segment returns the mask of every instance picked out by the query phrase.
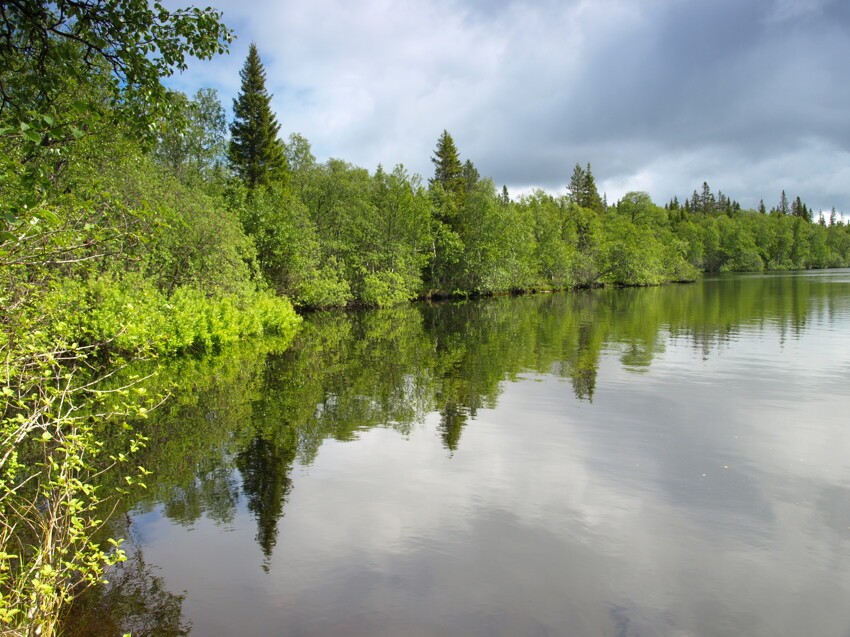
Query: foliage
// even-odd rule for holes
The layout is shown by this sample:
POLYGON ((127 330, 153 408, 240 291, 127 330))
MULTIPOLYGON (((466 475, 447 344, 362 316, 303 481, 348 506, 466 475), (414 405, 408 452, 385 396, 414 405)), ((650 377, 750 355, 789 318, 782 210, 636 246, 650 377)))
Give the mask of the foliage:
POLYGON ((144 437, 123 429, 127 418, 142 419, 156 401, 131 379, 121 385, 110 384, 108 364, 131 358, 217 350, 236 339, 263 334, 287 344, 299 322, 289 301, 267 291, 257 270, 255 246, 223 198, 223 112, 213 91, 200 92, 193 101, 165 90, 159 78, 185 67, 187 56, 208 57, 224 48, 231 35, 212 9, 165 9, 160 3, 16 0, 3 4, 0 21, 0 272, 5 285, 0 303, 0 361, 3 365, 0 464, 0 616, 4 633, 50 635, 59 631, 63 608, 87 586, 102 579, 106 568, 124 558, 116 542, 109 543, 101 532, 116 501, 147 472, 129 460, 143 448, 144 437), (108 439, 119 443, 105 450, 108 439))
POLYGON ((115 78, 112 84, 113 104, 144 116, 137 125, 144 126, 166 100, 160 79, 187 68, 187 57, 209 58, 224 52, 232 34, 221 22, 221 14, 211 9, 194 8, 169 10, 160 2, 149 3, 145 0, 114 2, 83 0, 60 0, 50 3, 39 0, 8 0, 0 13, 0 65, 4 70, 0 84, 1 110, 9 109, 21 112, 36 105, 50 105, 67 77, 85 80, 104 64, 115 78), (81 53, 80 58, 70 53, 75 49, 81 53))
POLYGON ((90 347, 97 346, 101 355, 129 355, 140 352, 171 354, 220 350, 222 346, 244 338, 263 335, 292 336, 298 321, 289 300, 258 291, 242 295, 222 294, 211 297, 201 289, 187 286, 179 287, 166 296, 142 276, 132 274, 119 278, 109 273, 81 281, 68 279, 55 283, 38 305, 51 317, 43 328, 50 339, 77 342, 90 347))
POLYGON ((225 138, 227 130, 225 113, 215 89, 199 89, 191 100, 181 93, 172 94, 172 109, 168 121, 163 124, 153 153, 155 158, 182 182, 201 186, 217 184, 223 180, 223 173, 226 162, 227 145, 225 138))
POLYGON ((114 496, 107 496, 95 486, 100 476, 117 469, 123 474, 124 487, 144 486, 145 469, 131 468, 130 460, 144 445, 144 436, 134 433, 121 453, 105 453, 98 428, 100 422, 129 417, 144 417, 151 406, 142 389, 129 384, 108 392, 80 366, 86 362, 92 349, 47 338, 40 330, 17 333, 17 343, 3 347, 4 361, 2 429, 2 456, 0 460, 0 622, 15 634, 52 635, 58 630, 60 612, 81 589, 102 579, 105 569, 125 558, 119 542, 103 545, 93 538, 103 524, 105 505, 115 506, 114 496))

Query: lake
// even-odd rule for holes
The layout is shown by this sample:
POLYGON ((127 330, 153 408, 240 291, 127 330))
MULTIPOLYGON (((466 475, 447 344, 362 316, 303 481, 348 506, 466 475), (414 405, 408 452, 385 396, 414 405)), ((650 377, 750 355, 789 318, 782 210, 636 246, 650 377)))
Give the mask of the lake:
POLYGON ((156 378, 161 387, 177 381, 174 397, 143 424, 150 441, 141 463, 154 472, 147 490, 117 522, 128 538, 129 561, 112 575, 110 591, 81 605, 75 631, 114 635, 117 627, 139 635, 446 636, 844 636, 850 630, 850 269, 814 272, 717 276, 689 285, 507 297, 364 312, 309 315, 293 346, 281 355, 256 342, 209 359, 174 362, 156 378))

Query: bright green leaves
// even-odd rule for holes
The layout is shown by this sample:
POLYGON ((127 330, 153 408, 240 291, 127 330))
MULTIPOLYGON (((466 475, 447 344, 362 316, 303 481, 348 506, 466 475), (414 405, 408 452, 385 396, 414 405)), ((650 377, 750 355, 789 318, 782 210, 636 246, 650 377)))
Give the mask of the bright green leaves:
MULTIPOLYGON (((15 117, 27 111, 59 107, 62 111, 46 122, 51 127, 68 121, 71 113, 81 114, 106 104, 113 110, 121 112, 124 120, 137 136, 149 140, 156 131, 150 126, 163 114, 167 104, 167 92, 159 80, 186 69, 189 57, 206 59, 225 52, 233 33, 221 23, 221 13, 210 8, 168 9, 160 3, 149 4, 146 0, 100 0, 92 2, 65 0, 50 3, 39 0, 19 0, 5 5, 0 20, 0 91, 3 117, 15 117), (78 103, 67 104, 68 96, 78 103)), ((35 132, 26 136, 33 141, 35 132)))

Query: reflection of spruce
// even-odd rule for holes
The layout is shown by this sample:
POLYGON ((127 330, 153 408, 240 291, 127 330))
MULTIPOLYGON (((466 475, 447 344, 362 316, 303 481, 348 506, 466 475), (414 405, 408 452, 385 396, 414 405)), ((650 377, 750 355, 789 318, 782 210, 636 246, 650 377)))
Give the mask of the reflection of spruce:
POLYGON ((248 508, 256 519, 258 528, 256 538, 265 558, 263 568, 268 572, 268 564, 277 540, 277 524, 283 513, 284 504, 292 486, 289 475, 296 453, 295 446, 280 446, 261 437, 255 437, 236 458, 236 464, 242 476, 244 493, 248 502, 248 508))
POLYGON ((589 323, 582 323, 578 330, 576 359, 572 366, 572 383, 574 392, 577 398, 592 401, 596 383, 600 345, 599 339, 594 337, 593 326, 589 323))
POLYGON ((446 447, 451 451, 456 451, 460 438, 463 429, 468 417, 468 410, 462 406, 460 406, 453 402, 448 402, 441 411, 441 418, 439 428, 441 437, 446 447))
POLYGON ((596 367, 589 367, 585 368, 578 368, 574 370, 572 377, 572 383, 575 396, 579 399, 586 399, 592 402, 596 382, 597 372, 596 367))

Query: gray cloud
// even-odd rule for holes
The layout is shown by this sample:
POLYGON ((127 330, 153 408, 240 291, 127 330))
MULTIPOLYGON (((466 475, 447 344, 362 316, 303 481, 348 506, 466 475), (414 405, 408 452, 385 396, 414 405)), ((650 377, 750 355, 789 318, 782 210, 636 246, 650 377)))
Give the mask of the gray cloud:
POLYGON ((462 0, 431 2, 368 0, 354 4, 328 0, 303 3, 217 1, 239 37, 229 58, 196 65, 174 83, 188 92, 205 85, 219 88, 227 105, 238 90, 238 71, 251 40, 258 44, 283 130, 305 134, 319 158, 340 157, 369 168, 400 163, 427 176, 434 143, 444 127, 452 133, 464 157, 474 160, 481 172, 514 189, 538 186, 557 191, 564 187, 575 163, 591 162, 601 186, 613 200, 629 189, 647 190, 659 202, 687 194, 705 180, 751 207, 763 196, 770 206, 782 188, 817 208, 849 207, 848 160, 850 149, 850 120, 845 113, 850 94, 846 61, 850 52, 850 6, 842 0, 718 0, 707 4, 676 0, 539 2, 462 0))

